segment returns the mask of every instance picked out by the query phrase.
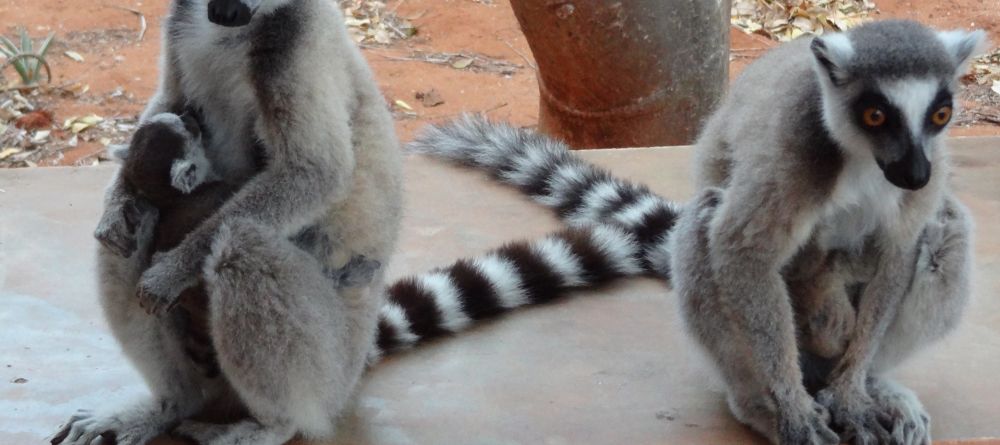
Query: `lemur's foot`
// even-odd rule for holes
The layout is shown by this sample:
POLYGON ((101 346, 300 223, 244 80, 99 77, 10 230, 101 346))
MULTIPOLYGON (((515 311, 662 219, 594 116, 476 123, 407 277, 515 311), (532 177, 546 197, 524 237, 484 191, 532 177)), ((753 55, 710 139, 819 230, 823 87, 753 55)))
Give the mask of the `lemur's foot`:
POLYGON ((873 445, 893 443, 891 434, 884 424, 889 423, 880 411, 874 401, 863 388, 856 388, 852 386, 832 386, 820 391, 816 397, 817 402, 827 408, 832 416, 833 424, 841 433, 841 440, 856 445, 873 445))
POLYGON ((929 416, 915 394, 910 390, 889 380, 878 378, 870 378, 867 387, 884 423, 891 426, 891 445, 929 445, 931 441, 931 425, 929 416))
POLYGON ((53 445, 144 445, 155 437, 163 432, 163 424, 155 419, 136 416, 98 416, 87 410, 80 410, 69 419, 53 437, 50 442, 53 445))
POLYGON ((837 445, 840 441, 837 434, 828 427, 830 416, 826 408, 814 402, 810 397, 807 406, 789 413, 785 411, 781 413, 778 424, 778 442, 783 444, 832 445, 837 445))

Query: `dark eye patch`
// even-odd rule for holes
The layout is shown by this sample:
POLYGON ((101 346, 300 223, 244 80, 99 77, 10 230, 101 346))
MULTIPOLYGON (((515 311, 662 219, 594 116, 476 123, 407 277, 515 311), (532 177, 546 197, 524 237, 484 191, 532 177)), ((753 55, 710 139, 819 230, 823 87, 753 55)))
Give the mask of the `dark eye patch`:
POLYGON ((953 107, 953 93, 945 87, 941 87, 931 104, 928 108, 925 115, 925 128, 927 132, 934 133, 940 132, 943 128, 935 124, 932 119, 934 114, 942 107, 953 107))
POLYGON ((853 116, 858 127, 870 133, 882 133, 895 131, 902 127, 902 121, 901 114, 898 108, 891 104, 885 96, 878 92, 871 90, 866 90, 859 94, 852 105, 852 110, 853 116), (885 123, 877 127, 870 127, 864 123, 864 112, 870 108, 877 108, 883 112, 885 116, 885 123))

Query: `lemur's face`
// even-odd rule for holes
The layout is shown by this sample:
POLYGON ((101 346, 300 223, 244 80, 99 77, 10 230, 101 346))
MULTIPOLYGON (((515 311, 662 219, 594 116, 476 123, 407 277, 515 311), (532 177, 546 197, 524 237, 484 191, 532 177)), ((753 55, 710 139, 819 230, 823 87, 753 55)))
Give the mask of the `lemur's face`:
POLYGON ((214 179, 215 175, 202 143, 200 125, 190 114, 178 115, 170 113, 162 113, 154 116, 137 130, 133 138, 126 163, 141 178, 136 178, 136 182, 141 181, 145 188, 155 189, 163 195, 168 186, 183 194, 188 194, 201 185, 214 179))
POLYGON ((830 35, 813 39, 812 48, 821 85, 825 120, 832 137, 848 151, 864 156, 869 153, 888 181, 897 187, 909 190, 919 190, 931 180, 933 155, 954 113, 953 97, 959 75, 963 74, 965 64, 982 41, 983 33, 958 31, 937 33, 913 22, 888 21, 869 24, 845 34, 830 35))

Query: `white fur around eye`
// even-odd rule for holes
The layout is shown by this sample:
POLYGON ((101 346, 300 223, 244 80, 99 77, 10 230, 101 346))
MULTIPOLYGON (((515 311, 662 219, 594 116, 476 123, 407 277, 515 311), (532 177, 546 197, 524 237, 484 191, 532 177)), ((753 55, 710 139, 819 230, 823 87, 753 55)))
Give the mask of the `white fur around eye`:
POLYGON ((880 82, 880 88, 882 92, 902 113, 905 124, 912 134, 918 136, 923 134, 927 113, 941 86, 941 80, 930 78, 907 78, 905 79, 880 82))

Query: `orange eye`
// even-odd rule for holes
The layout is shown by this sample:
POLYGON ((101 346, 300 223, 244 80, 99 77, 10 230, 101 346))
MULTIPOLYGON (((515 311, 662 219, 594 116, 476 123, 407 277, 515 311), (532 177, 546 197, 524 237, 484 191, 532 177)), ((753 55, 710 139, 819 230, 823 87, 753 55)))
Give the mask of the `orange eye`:
POLYGON ((952 115, 952 108, 949 106, 944 106, 934 112, 935 113, 930 117, 933 123, 938 126, 944 126, 949 122, 952 115))
POLYGON ((886 121, 886 116, 884 112, 879 108, 871 107, 864 110, 863 115, 863 120, 864 124, 870 127, 877 127, 883 125, 886 121))

